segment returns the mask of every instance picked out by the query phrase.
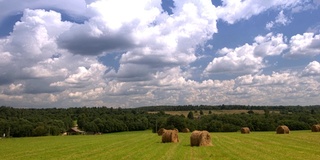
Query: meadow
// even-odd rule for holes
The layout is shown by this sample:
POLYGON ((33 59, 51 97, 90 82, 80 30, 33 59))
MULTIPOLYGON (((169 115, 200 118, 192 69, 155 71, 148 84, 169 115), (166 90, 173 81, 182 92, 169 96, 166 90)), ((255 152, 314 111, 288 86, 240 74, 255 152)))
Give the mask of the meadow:
POLYGON ((151 159, 168 160, 172 159, 191 160, 224 159, 227 160, 254 160, 259 159, 263 160, 274 159, 290 159, 294 160, 309 159, 320 159, 320 133, 311 132, 310 130, 306 131, 292 131, 286 135, 275 134, 275 132, 252 132, 249 134, 240 134, 240 132, 218 133, 214 132, 210 133, 212 140, 213 146, 203 147, 190 147, 190 137, 191 133, 179 133, 179 143, 161 143, 161 137, 149 130, 145 131, 123 132, 98 135, 57 136, 32 137, 20 138, 4 138, 0 139, 0 159, 6 160, 33 159, 65 159, 91 159, 95 160, 99 159, 130 160, 147 160, 151 159))
MULTIPOLYGON (((212 113, 210 114, 219 114, 217 115, 222 114, 245 114, 250 110, 240 109, 236 109, 232 110, 211 110, 212 113)), ((165 111, 166 114, 173 115, 184 115, 186 118, 187 116, 190 111, 165 111)), ((263 114, 265 113, 264 110, 252 110, 254 113, 259 114, 263 114)), ((209 115, 209 110, 203 110, 203 115, 209 115)), ((199 110, 196 114, 193 110, 194 114, 195 118, 196 117, 200 116, 200 112, 199 110)), ((279 111, 269 111, 275 113, 279 113, 279 111)), ((154 113, 159 113, 157 112, 153 112, 154 113)), ((153 113, 151 112, 149 112, 149 113, 153 113)))

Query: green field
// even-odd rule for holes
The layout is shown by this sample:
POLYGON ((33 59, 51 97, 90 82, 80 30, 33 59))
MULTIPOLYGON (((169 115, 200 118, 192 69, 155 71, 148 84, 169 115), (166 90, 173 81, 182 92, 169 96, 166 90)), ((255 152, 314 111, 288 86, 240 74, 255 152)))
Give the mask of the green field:
POLYGON ((25 138, 10 138, 0 139, 0 159, 6 160, 29 159, 94 159, 92 160, 102 159, 129 160, 134 159, 139 160, 160 159, 164 160, 175 159, 179 159, 183 160, 188 159, 192 160, 219 159, 241 159, 245 160, 270 159, 294 159, 298 160, 305 159, 320 159, 320 133, 316 133, 309 131, 292 131, 287 135, 279 135, 274 132, 253 132, 249 134, 231 133, 210 133, 212 138, 213 146, 207 147, 191 147, 189 140, 191 133, 179 133, 180 142, 175 144, 171 143, 161 143, 161 137, 149 131, 128 132, 114 133, 99 135, 62 136, 31 137, 25 138))
MULTIPOLYGON (((212 113, 210 114, 244 114, 242 113, 246 114, 249 110, 233 109, 235 110, 211 110, 212 113)), ((174 115, 184 115, 186 118, 187 116, 190 111, 163 111, 167 114, 174 115)), ((263 110, 252 110, 254 113, 259 114, 263 114, 266 112, 263 110)), ((196 117, 200 116, 200 112, 199 110, 196 114, 195 111, 193 111, 195 117, 196 115, 196 117)), ((203 110, 204 115, 209 115, 209 110, 203 110)), ((279 111, 270 111, 271 114, 271 112, 274 113, 279 113, 279 111)), ((151 113, 159 113, 157 112, 148 112, 151 113)))

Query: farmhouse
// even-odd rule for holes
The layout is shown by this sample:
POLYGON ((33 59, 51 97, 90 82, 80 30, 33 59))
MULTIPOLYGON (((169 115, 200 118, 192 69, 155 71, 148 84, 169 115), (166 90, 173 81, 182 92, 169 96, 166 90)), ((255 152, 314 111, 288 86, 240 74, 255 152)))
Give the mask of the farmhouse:
POLYGON ((80 129, 77 128, 79 127, 73 127, 68 130, 67 131, 67 135, 76 135, 85 134, 85 132, 80 130, 80 129))

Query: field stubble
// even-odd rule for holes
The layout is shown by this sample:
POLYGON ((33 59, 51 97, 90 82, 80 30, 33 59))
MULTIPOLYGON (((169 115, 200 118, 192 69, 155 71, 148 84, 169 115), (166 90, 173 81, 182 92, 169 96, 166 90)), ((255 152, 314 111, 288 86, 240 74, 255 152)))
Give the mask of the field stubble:
POLYGON ((52 136, 42 137, 12 138, 0 139, 0 158, 8 160, 13 159, 68 159, 106 159, 141 160, 158 159, 162 160, 175 159, 188 159, 193 160, 216 159, 243 159, 247 160, 254 159, 320 159, 320 133, 316 133, 309 131, 291 131, 290 134, 284 135, 275 134, 275 132, 251 132, 250 134, 230 133, 210 133, 211 135, 213 146, 203 147, 190 147, 190 137, 191 133, 179 133, 180 143, 161 143, 161 137, 150 131, 127 132, 115 133, 101 135, 71 136, 52 136))

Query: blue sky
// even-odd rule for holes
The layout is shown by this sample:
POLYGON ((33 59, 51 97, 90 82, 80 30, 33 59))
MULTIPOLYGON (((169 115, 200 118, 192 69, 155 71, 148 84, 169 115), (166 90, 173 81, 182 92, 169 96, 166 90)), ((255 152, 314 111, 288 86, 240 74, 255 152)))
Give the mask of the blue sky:
POLYGON ((320 101, 320 0, 276 0, 262 1, 240 0, 143 0, 139 1, 107 0, 42 1, 38 0, 26 1, 7 0, 0 2, 0 86, 0 104, 16 107, 76 107, 87 106, 132 107, 155 105, 209 105, 230 104, 253 105, 318 105, 320 101))

